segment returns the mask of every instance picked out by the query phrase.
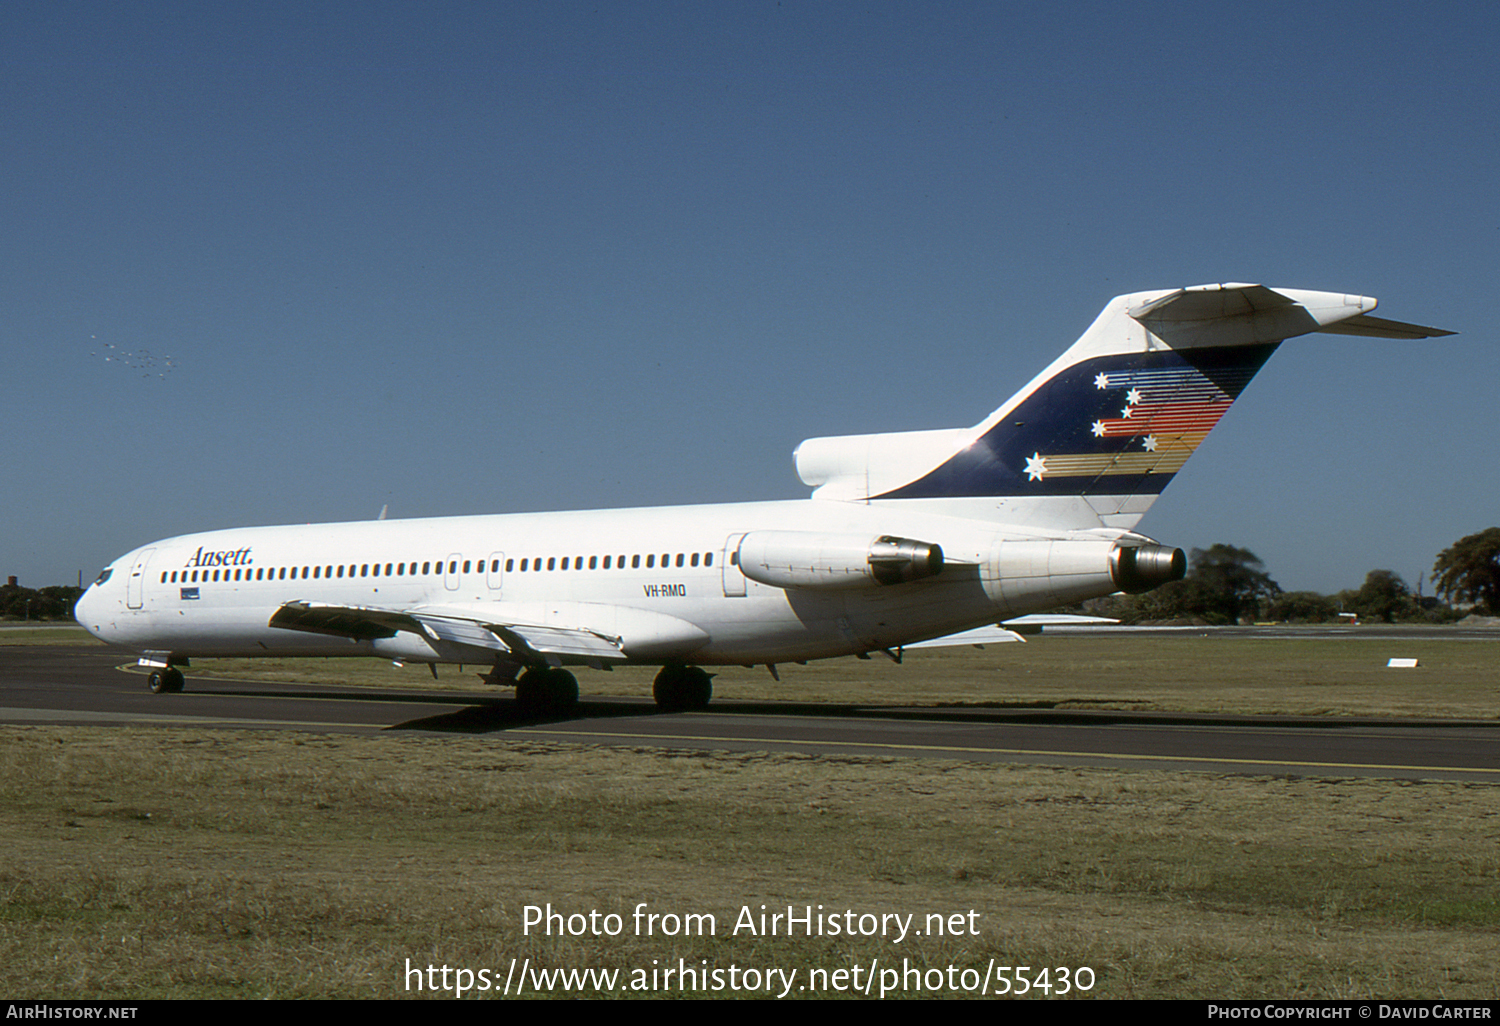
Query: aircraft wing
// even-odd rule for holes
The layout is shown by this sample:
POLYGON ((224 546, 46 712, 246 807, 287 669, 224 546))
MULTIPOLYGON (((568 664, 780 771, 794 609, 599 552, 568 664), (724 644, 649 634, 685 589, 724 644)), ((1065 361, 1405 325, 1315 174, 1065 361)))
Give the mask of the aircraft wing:
POLYGON ((1032 614, 1005 621, 998 625, 982 627, 902 646, 907 649, 916 648, 956 647, 968 645, 978 647, 993 643, 1024 642, 1026 634, 1040 634, 1045 626, 1060 626, 1075 627, 1119 624, 1118 619, 1072 614, 1032 614))
POLYGON ((268 621, 270 627, 365 640, 392 638, 404 630, 432 642, 444 642, 523 657, 534 654, 545 660, 548 656, 607 661, 624 661, 621 640, 588 629, 505 622, 494 622, 432 613, 295 601, 281 605, 268 621))
POLYGON ((1018 633, 998 626, 986 626, 924 641, 906 644, 901 646, 903 650, 923 648, 954 647, 968 646, 981 647, 986 644, 999 643, 1024 642, 1025 638, 1018 633))

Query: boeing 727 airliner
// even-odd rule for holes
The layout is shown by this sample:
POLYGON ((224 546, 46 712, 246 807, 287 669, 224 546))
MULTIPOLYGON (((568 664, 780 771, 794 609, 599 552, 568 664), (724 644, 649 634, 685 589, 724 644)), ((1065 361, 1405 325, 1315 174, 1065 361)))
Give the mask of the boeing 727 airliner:
POLYGON ((360 522, 222 530, 156 541, 114 560, 79 600, 75 616, 94 636, 137 653, 156 692, 179 691, 192 656, 377 656, 397 661, 476 664, 537 712, 565 709, 577 701, 577 681, 565 666, 660 665, 654 695, 664 709, 699 709, 711 698, 709 666, 767 664, 882 652, 897 658, 904 647, 1110 593, 1144 591, 1185 575, 1184 553, 1134 532, 1140 518, 1283 340, 1315 331, 1411 340, 1452 333, 1370 316, 1374 298, 1225 283, 1115 297, 1073 347, 989 416, 968 428, 808 439, 795 452, 796 471, 813 492, 808 499, 737 504, 360 522))

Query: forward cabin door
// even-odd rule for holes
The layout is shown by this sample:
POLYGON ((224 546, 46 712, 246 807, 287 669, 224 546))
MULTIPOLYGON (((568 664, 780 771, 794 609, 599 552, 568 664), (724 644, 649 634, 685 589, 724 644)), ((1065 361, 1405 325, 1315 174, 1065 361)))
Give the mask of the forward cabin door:
POLYGON ((127 607, 131 609, 140 609, 143 605, 143 592, 145 569, 154 553, 154 547, 143 550, 131 568, 130 575, 127 581, 127 607))

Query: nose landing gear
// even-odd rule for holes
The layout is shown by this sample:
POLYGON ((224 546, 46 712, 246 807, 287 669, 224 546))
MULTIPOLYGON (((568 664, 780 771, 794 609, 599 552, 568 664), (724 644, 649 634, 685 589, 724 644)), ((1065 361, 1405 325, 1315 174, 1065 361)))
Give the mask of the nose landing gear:
POLYGON ((159 670, 155 670, 148 676, 148 684, 152 692, 157 694, 182 692, 184 688, 185 680, 182 672, 174 667, 159 670))

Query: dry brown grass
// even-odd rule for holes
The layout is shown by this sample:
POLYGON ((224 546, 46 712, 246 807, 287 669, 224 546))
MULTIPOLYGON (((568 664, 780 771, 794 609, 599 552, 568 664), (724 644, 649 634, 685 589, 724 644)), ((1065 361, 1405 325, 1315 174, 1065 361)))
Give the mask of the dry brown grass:
POLYGON ((323 737, 269 733, 11 726, 0 730, 0 953, 13 997, 401 997, 406 960, 499 972, 516 956, 548 967, 642 968, 673 963, 831 969, 911 958, 921 966, 1092 966, 1099 980, 1093 994, 1112 997, 1500 997, 1500 789, 1486 785, 1032 768, 925 761, 610 749, 471 737, 323 737), (980 937, 907 940, 728 936, 739 907, 764 903, 876 912, 982 912, 980 937), (562 910, 628 913, 640 901, 659 911, 715 913, 721 926, 715 938, 551 938, 522 936, 522 906, 549 902, 562 910))

